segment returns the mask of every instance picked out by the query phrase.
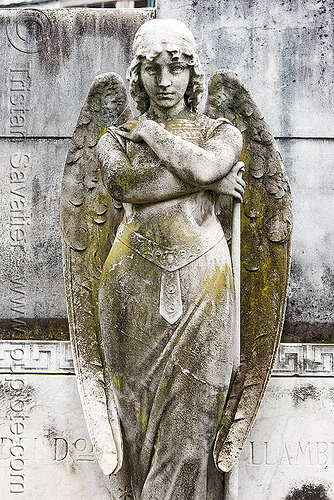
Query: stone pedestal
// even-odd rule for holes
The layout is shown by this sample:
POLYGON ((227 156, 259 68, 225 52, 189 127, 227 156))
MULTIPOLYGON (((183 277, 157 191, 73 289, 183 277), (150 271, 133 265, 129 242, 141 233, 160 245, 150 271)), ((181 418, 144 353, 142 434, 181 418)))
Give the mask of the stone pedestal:
POLYGON ((0 498, 4 500, 19 498, 26 500, 48 499, 53 500, 65 499, 72 500, 109 500, 109 493, 105 486, 103 476, 96 461, 85 423, 77 390, 69 342, 9 342, 1 341, 0 346, 0 399, 1 403, 0 418, 0 498))
MULTIPOLYGON (((7 500, 18 498, 25 500, 49 499, 84 500, 109 500, 109 494, 105 486, 103 476, 96 461, 86 427, 77 390, 69 342, 17 342, 0 341, 0 499, 7 500)), ((291 500, 290 493, 307 489, 314 492, 325 492, 329 500, 334 497, 333 469, 334 465, 334 424, 332 416, 334 409, 334 389, 333 372, 334 346, 311 344, 281 344, 273 375, 259 413, 239 461, 239 500, 291 500)))
POLYGON ((331 500, 334 496, 334 482, 333 478, 334 462, 334 424, 333 420, 334 398, 334 373, 333 369, 334 345, 304 344, 281 344, 275 367, 262 405, 239 461, 239 500, 271 500, 318 499, 331 500))

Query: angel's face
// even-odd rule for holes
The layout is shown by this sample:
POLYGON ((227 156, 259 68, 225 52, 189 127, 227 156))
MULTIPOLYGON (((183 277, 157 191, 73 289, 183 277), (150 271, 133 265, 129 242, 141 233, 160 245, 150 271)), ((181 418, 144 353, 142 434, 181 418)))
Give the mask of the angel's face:
POLYGON ((164 50, 152 61, 146 59, 142 62, 141 69, 141 80, 150 100, 150 106, 156 106, 161 109, 169 109, 177 107, 181 110, 184 106, 184 97, 189 83, 190 71, 189 67, 184 56, 182 56, 176 61, 172 59, 172 54, 164 50))

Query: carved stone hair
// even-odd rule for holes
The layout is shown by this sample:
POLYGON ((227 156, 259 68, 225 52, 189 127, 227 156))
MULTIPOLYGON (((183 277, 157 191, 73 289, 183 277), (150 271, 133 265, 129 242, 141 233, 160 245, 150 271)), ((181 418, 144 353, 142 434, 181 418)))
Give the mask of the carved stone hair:
POLYGON ((142 114, 149 109, 149 98, 142 83, 140 74, 141 70, 141 64, 144 59, 152 61, 164 50, 170 53, 173 61, 177 61, 183 56, 185 57, 190 69, 190 73, 189 84, 185 96, 185 103, 192 110, 196 110, 204 91, 205 76, 196 51, 195 41, 191 32, 182 22, 171 19, 164 20, 151 20, 143 24, 136 34, 133 45, 134 57, 128 70, 127 77, 130 82, 130 93, 136 104, 138 109, 142 114))

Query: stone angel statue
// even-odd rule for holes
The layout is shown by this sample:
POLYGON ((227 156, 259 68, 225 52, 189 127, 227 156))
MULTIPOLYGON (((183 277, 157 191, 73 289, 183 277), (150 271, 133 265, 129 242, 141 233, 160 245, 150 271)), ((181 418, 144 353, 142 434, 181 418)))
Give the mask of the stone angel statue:
POLYGON ((238 77, 230 71, 219 71, 211 78, 205 114, 199 114, 196 109, 204 90, 204 76, 196 50, 194 37, 182 22, 172 20, 150 20, 139 29, 134 40, 134 58, 129 69, 130 92, 141 114, 132 119, 122 78, 113 73, 98 76, 93 83, 79 117, 66 163, 62 188, 61 215, 64 267, 70 329, 78 383, 86 420, 97 458, 107 480, 112 499, 159 500, 219 500, 223 494, 223 471, 229 471, 238 458, 265 390, 282 328, 289 266, 291 218, 290 193, 285 171, 274 140, 256 104, 238 77), (233 199, 243 203, 241 218, 241 337, 240 367, 235 365, 235 286, 228 243, 233 199), (246 187, 238 172, 244 163, 246 187))

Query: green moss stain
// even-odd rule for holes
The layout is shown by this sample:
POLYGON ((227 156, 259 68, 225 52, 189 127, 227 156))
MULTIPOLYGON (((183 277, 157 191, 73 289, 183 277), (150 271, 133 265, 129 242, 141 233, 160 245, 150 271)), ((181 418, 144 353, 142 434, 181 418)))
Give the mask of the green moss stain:
POLYGON ((148 412, 147 408, 148 404, 148 397, 147 390, 145 389, 143 397, 143 399, 140 404, 139 403, 136 407, 136 412, 138 427, 144 432, 145 432, 147 428, 148 418, 148 412))
POLYGON ((122 394, 126 394, 125 384, 123 380, 120 378, 118 374, 115 374, 113 380, 114 385, 122 394))
POLYGON ((238 127, 238 123, 241 118, 242 120, 242 116, 239 114, 235 114, 235 126, 238 127))
POLYGON ((117 191, 119 191, 123 195, 127 193, 131 188, 136 186, 138 182, 140 182, 137 175, 133 170, 127 169, 126 173, 123 171, 118 174, 118 176, 117 174, 113 180, 117 191))

